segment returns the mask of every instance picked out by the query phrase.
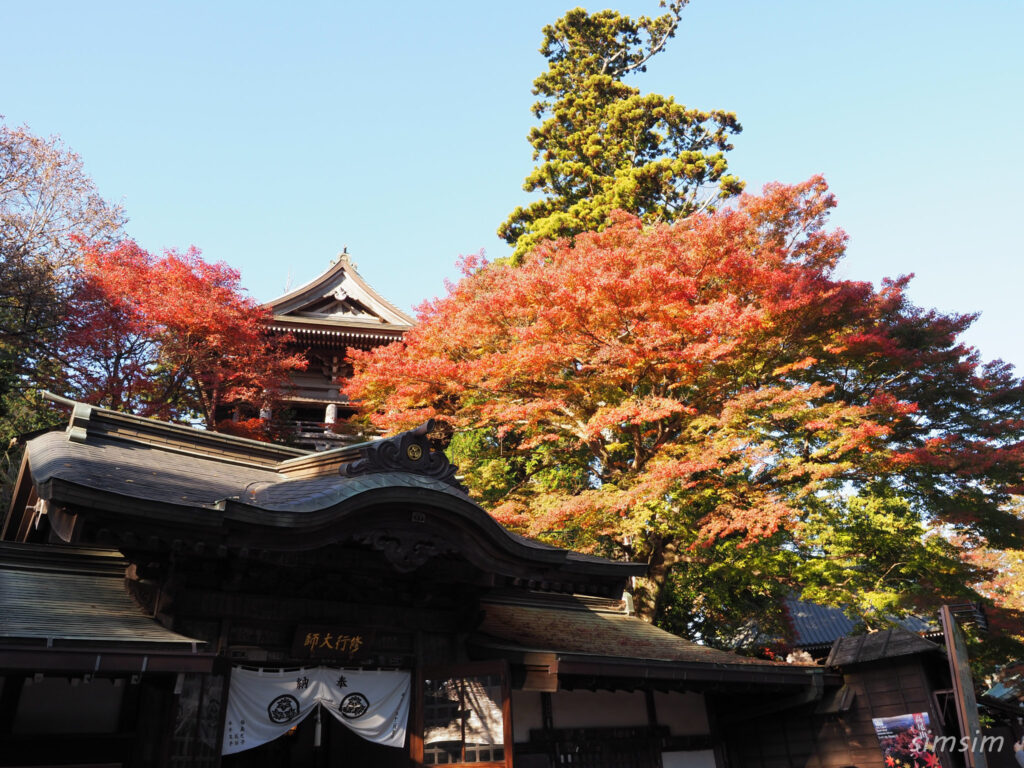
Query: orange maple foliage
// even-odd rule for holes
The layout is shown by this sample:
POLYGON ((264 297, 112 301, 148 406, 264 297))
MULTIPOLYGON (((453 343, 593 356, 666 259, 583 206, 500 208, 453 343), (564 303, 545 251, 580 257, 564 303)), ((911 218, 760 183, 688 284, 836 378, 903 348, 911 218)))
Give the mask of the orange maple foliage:
MULTIPOLYGON (((991 612, 989 619, 991 626, 1002 633, 1017 637, 1020 641, 1024 643, 1024 548, 1001 550, 983 546, 969 548, 967 555, 968 559, 985 574, 985 578, 979 585, 979 591, 991 600, 997 610, 991 612)), ((1024 511, 1018 503, 1014 510, 1024 519, 1024 511)))
MULTIPOLYGON (((83 272, 69 310, 69 328, 63 348, 70 386, 86 401, 167 419, 198 417, 207 428, 216 428, 215 419, 226 407, 242 407, 251 413, 271 404, 287 381, 288 372, 305 366, 303 357, 287 353, 280 338, 265 333, 266 311, 241 292, 238 272, 222 263, 207 263, 193 247, 184 253, 168 251, 157 258, 129 241, 113 247, 84 247, 83 272)), ((246 420, 244 434, 258 438, 264 432, 246 420)), ((234 425, 227 421, 220 426, 230 431, 234 425)))
POLYGON ((471 257, 463 261, 463 279, 419 310, 420 322, 401 343, 353 355, 356 373, 347 390, 377 427, 396 432, 433 416, 458 440, 476 438, 466 481, 500 521, 524 532, 581 548, 608 547, 631 558, 648 559, 656 580, 689 552, 729 539, 742 548, 769 539, 798 549, 801 518, 827 494, 848 493, 882 484, 906 497, 923 523, 956 526, 971 535, 1019 536, 1017 521, 1000 509, 1008 494, 1019 487, 1024 458, 1021 446, 1024 394, 1008 365, 983 366, 958 337, 974 318, 921 311, 906 299, 907 277, 874 285, 834 277, 847 241, 844 233, 824 227, 834 200, 820 177, 796 186, 768 185, 761 196, 745 196, 734 209, 694 216, 672 225, 647 227, 621 212, 607 230, 540 247, 519 268, 471 257))

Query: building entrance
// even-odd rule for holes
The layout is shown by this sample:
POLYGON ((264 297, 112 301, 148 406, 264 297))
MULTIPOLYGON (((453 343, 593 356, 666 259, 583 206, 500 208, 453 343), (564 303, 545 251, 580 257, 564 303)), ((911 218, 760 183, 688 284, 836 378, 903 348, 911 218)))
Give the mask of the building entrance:
POLYGON ((405 768, 409 762, 408 749, 384 746, 370 742, 354 733, 325 712, 320 712, 320 744, 316 744, 317 714, 315 711, 287 733, 261 746, 222 757, 222 768, 405 768))

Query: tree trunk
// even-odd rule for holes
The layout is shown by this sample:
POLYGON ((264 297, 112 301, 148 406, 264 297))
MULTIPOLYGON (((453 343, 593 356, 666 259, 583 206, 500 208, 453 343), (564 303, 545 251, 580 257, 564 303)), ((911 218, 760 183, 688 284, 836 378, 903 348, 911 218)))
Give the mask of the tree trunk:
POLYGON ((677 542, 673 540, 656 542, 649 558, 648 576, 637 579, 634 588, 634 606, 638 617, 648 622, 655 622, 661 611, 665 589, 673 566, 681 560, 677 542))

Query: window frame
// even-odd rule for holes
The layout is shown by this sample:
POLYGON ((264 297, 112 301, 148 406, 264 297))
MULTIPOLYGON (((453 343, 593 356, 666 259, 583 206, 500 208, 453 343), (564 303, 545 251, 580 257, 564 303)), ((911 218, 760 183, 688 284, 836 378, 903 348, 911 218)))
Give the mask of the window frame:
POLYGON ((485 675, 495 675, 501 678, 501 701, 504 760, 465 762, 465 720, 463 719, 462 751, 461 761, 449 765, 468 766, 475 768, 513 768, 513 756, 514 748, 508 662, 504 660, 459 663, 455 664, 424 666, 416 677, 416 718, 415 727, 410 740, 411 756, 416 766, 424 766, 424 745, 425 681, 429 679, 462 679, 485 675))

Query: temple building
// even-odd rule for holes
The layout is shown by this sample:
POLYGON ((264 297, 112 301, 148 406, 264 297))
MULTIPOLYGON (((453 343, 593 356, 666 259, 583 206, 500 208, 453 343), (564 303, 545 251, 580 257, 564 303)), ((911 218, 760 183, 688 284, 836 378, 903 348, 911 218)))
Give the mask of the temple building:
POLYGON ((633 615, 625 589, 646 567, 557 549, 507 532, 465 494, 444 454, 431 449, 424 427, 392 438, 320 452, 255 442, 61 400, 71 411, 68 427, 30 439, 0 540, 0 765, 249 766, 309 765, 392 766, 459 764, 489 766, 725 766, 734 732, 727 719, 771 705, 774 711, 817 702, 842 681, 822 667, 762 661, 708 648, 659 630, 633 615))
POLYGON ((292 386, 283 399, 281 410, 293 436, 292 443, 317 450, 335 448, 352 441, 333 429, 333 425, 353 415, 354 409, 339 390, 351 371, 345 357, 349 349, 367 350, 399 340, 413 325, 413 319, 382 297, 359 274, 348 253, 344 250, 325 272, 310 282, 265 304, 272 314, 269 330, 274 333, 291 335, 291 348, 305 355, 308 363, 306 370, 292 375, 292 386))
MULTIPOLYGON (((500 768, 1016 768, 1010 746, 1024 731, 1009 704, 999 740, 964 752, 956 739, 982 732, 964 645, 948 607, 942 621, 943 646, 905 628, 833 641, 824 664, 761 660, 710 648, 660 630, 634 615, 629 589, 647 566, 558 549, 509 532, 469 497, 450 461, 428 439, 432 424, 388 438, 318 450, 253 441, 50 397, 70 413, 67 427, 29 437, 9 510, 0 522, 0 766, 61 766, 187 768, 478 766, 500 768)), ((329 272, 338 283, 329 296, 355 312, 387 309, 336 288, 358 284, 343 259, 329 272)), ((805 650, 825 647, 838 617, 805 611, 805 650)), ((325 291, 326 279, 280 303, 282 319, 300 306, 345 313, 310 298, 325 291)), ((303 388, 310 407, 348 407, 332 397, 328 376, 303 388)), ((306 317, 278 327, 310 333, 318 319, 306 317)), ((336 346, 364 343, 331 327, 336 346)))

